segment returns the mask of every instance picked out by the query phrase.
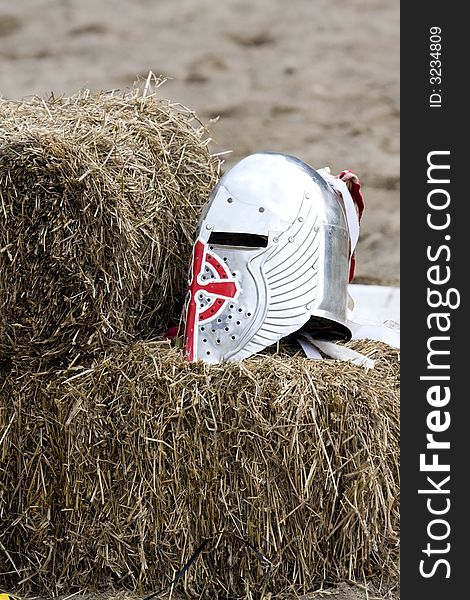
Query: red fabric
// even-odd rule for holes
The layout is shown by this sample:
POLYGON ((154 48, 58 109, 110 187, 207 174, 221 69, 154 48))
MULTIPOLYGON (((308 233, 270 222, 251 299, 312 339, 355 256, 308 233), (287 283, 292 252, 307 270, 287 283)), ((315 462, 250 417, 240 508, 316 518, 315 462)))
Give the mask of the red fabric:
POLYGON ((180 328, 177 326, 173 326, 168 329, 165 334, 165 338, 172 340, 173 340, 181 336, 180 328))
MULTIPOLYGON (((361 190, 361 186, 359 178, 350 170, 344 170, 337 176, 345 182, 350 192, 355 205, 358 216, 359 223, 360 223, 364 209, 364 199, 361 190)), ((349 283, 353 280, 355 272, 355 253, 354 251, 350 259, 349 283)))
POLYGON ((340 173, 338 177, 343 180, 346 184, 350 192, 357 209, 358 213, 359 222, 360 222, 364 208, 364 199, 361 190, 361 184, 359 178, 350 170, 345 170, 340 173))

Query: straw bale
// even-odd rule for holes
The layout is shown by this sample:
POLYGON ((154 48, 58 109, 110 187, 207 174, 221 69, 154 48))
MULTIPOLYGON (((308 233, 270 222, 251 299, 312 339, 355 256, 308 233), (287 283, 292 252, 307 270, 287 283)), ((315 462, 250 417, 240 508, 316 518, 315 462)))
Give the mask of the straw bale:
POLYGON ((161 333, 179 315, 194 232, 201 207, 218 178, 220 162, 208 152, 209 135, 192 111, 159 97, 159 83, 149 79, 144 89, 137 87, 126 92, 92 93, 84 90, 71 97, 34 98, 20 102, 0 100, 0 362, 25 362, 35 358, 66 364, 114 339, 123 340, 141 339, 161 333))
POLYGON ((399 505, 399 352, 378 342, 348 342, 377 361, 372 370, 333 360, 313 361, 279 348, 237 363, 210 365, 182 361, 179 351, 162 342, 140 342, 132 345, 116 344, 94 360, 57 372, 5 371, 0 389, 1 446, 0 483, 0 574, 13 589, 53 595, 75 590, 95 591, 114 585, 116 589, 139 590, 142 596, 166 587, 204 539, 207 545, 178 583, 177 591, 191 597, 254 598, 260 593, 308 592, 322 584, 375 577, 387 582, 398 578, 399 505))

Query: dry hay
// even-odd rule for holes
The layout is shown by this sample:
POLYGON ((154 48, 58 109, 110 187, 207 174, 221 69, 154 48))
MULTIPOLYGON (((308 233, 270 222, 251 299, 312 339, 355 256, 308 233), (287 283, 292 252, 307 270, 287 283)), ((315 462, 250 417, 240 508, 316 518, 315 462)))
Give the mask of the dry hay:
POLYGON ((200 209, 218 178, 220 163, 206 148, 210 139, 196 116, 188 110, 159 97, 156 83, 149 78, 146 87, 123 92, 93 94, 83 91, 74 96, 17 102, 0 100, 0 363, 23 362, 38 358, 64 365, 112 340, 140 339, 161 333, 179 313, 186 279, 191 245, 200 209))
POLYGON ((140 342, 131 346, 117 344, 89 363, 58 372, 4 371, 0 394, 0 522, 0 574, 13 589, 50 595, 75 590, 93 591, 108 588, 139 590, 142 596, 165 587, 205 539, 206 546, 178 583, 177 590, 192 597, 257 598, 260 591, 305 593, 321 584, 374 577, 387 581, 398 578, 399 497, 399 352, 380 343, 348 342, 376 360, 376 368, 367 372, 361 367, 332 360, 314 361, 273 351, 236 363, 212 366, 183 362, 178 350, 163 342, 140 342))

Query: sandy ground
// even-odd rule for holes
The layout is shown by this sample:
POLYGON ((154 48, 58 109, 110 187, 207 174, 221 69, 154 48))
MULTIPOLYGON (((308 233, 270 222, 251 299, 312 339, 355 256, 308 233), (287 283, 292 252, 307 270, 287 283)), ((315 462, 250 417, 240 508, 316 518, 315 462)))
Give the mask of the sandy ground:
MULTIPOLYGON (((366 204, 357 251, 356 282, 399 286, 399 2, 388 0, 291 0, 223 0, 16 0, 0 0, 0 97, 17 100, 30 96, 68 95, 84 88, 92 90, 126 89, 151 71, 169 79, 161 88, 162 96, 191 108, 210 128, 213 152, 226 152, 225 169, 250 152, 270 150, 293 154, 317 168, 329 166, 334 174, 348 167, 360 176, 366 204)), ((367 597, 361 589, 345 587, 330 597, 340 600, 358 600, 367 597)))

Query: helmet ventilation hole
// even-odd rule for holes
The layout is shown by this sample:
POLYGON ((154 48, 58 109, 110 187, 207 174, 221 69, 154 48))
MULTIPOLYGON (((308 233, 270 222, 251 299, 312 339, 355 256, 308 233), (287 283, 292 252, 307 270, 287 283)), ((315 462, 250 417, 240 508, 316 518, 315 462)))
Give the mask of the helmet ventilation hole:
POLYGON ((229 197, 228 196, 227 201, 228 203, 232 203, 233 202, 233 198, 229 197))

